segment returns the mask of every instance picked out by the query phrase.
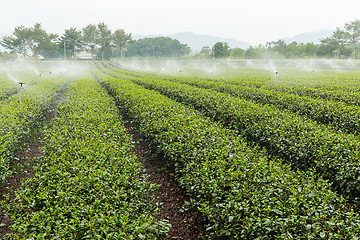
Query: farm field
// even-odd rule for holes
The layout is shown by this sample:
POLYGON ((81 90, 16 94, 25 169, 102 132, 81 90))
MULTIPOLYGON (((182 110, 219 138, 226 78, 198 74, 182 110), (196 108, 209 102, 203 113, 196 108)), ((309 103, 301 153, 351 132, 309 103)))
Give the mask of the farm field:
POLYGON ((0 184, 1 196, 0 235, 6 239, 286 239, 360 239, 360 136, 360 62, 353 60, 203 60, 133 60, 101 62, 44 62, 0 65, 0 184), (176 188, 181 189, 176 201, 159 191, 169 185, 169 194, 176 188), (35 157, 28 153, 31 147, 38 150, 35 157), (177 186, 170 186, 168 178, 173 179, 177 186), (15 186, 12 179, 23 182, 15 186), (140 154, 140 148, 145 149, 146 154, 140 154), (167 204, 173 206, 171 215, 167 204), (166 173, 167 177, 154 176, 166 173), (155 162, 162 162, 160 168, 155 162), (147 171, 152 167, 157 171, 147 171), (163 180, 154 182, 155 178, 163 180))

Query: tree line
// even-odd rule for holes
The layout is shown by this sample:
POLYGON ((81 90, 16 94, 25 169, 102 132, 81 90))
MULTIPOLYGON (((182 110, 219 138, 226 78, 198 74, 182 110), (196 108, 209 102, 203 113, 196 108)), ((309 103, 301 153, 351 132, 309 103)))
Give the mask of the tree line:
POLYGON ((112 32, 105 23, 90 24, 80 30, 73 27, 66 29, 63 35, 59 36, 57 34, 47 33, 42 27, 40 23, 36 23, 33 27, 27 27, 21 26, 14 29, 13 35, 3 37, 0 44, 12 53, 20 54, 25 57, 30 56, 37 58, 41 55, 46 58, 55 58, 63 55, 66 56, 66 51, 70 51, 72 58, 75 58, 76 51, 74 50, 87 47, 91 49, 92 58, 93 60, 96 47, 101 50, 101 59, 105 59, 105 52, 108 47, 115 46, 120 49, 120 57, 122 54, 122 50, 126 45, 132 41, 131 33, 127 34, 123 29, 118 29, 112 32))
POLYGON ((287 43, 282 40, 268 42, 264 45, 259 45, 255 47, 251 46, 246 49, 237 48, 231 49, 227 43, 219 42, 212 47, 206 46, 202 48, 199 57, 226 58, 224 57, 243 58, 306 58, 323 57, 330 58, 332 57, 337 59, 342 58, 358 58, 360 53, 360 20, 356 20, 345 24, 343 28, 337 28, 330 36, 320 40, 320 44, 308 43, 299 43, 295 42, 287 43))
POLYGON ((4 36, 0 42, 1 45, 7 49, 10 53, 0 53, 0 59, 3 55, 7 59, 14 57, 18 54, 24 57, 30 57, 39 58, 39 56, 46 58, 60 58, 68 56, 75 58, 77 50, 84 49, 91 52, 91 58, 106 59, 113 57, 134 56, 138 56, 173 57, 182 56, 191 53, 190 47, 185 44, 181 44, 178 40, 164 37, 139 39, 138 41, 132 40, 132 33, 127 33, 122 29, 118 29, 112 32, 104 22, 96 24, 90 24, 83 28, 79 29, 72 27, 64 31, 64 34, 60 36, 56 34, 48 33, 43 29, 40 23, 36 23, 33 27, 27 27, 21 26, 15 28, 12 36, 4 36), (124 55, 125 46, 127 50, 124 55))
MULTIPOLYGON (((133 56, 150 57, 176 57, 189 55, 191 51, 190 47, 186 44, 182 44, 177 40, 166 37, 144 38, 136 41, 132 39, 132 33, 127 33, 122 29, 118 29, 112 32, 105 23, 90 24, 83 28, 79 29, 72 27, 65 30, 61 36, 56 34, 48 33, 43 29, 40 23, 36 23, 33 27, 16 27, 12 35, 3 37, 0 44, 10 52, 0 53, 0 58, 7 59, 21 55, 25 57, 31 56, 37 59, 40 55, 45 58, 59 58, 67 56, 76 57, 76 50, 82 49, 86 49, 91 52, 91 59, 95 58, 104 60, 113 57, 133 56)), ((282 40, 268 42, 264 45, 252 46, 246 49, 237 48, 231 49, 227 43, 223 42, 217 42, 212 47, 204 46, 199 54, 194 55, 195 58, 225 58, 229 57, 238 58, 311 58, 319 57, 334 58, 358 58, 360 51, 360 20, 356 20, 345 24, 342 28, 337 28, 330 36, 320 40, 320 44, 308 43, 296 43, 298 42, 287 43, 282 40)))

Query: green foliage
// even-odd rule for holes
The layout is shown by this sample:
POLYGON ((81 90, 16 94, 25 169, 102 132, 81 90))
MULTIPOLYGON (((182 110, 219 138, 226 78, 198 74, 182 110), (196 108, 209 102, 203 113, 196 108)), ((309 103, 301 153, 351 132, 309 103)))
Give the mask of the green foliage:
MULTIPOLYGON (((267 42, 266 46, 261 45, 255 46, 251 46, 243 52, 238 49, 231 49, 227 43, 219 42, 214 45, 209 53, 208 48, 202 49, 200 56, 193 56, 196 58, 206 58, 211 56, 214 58, 225 58, 231 56, 234 58, 264 59, 271 58, 313 58, 317 57, 352 58, 358 58, 360 50, 360 20, 355 20, 345 24, 343 28, 338 28, 333 32, 331 36, 320 40, 321 44, 295 42, 287 43, 282 40, 267 42)), ((106 58, 103 54, 108 45, 113 43, 117 46, 122 57, 122 51, 127 44, 128 46, 126 56, 161 57, 175 57, 187 55, 191 52, 190 48, 185 44, 181 44, 178 40, 161 37, 141 39, 132 44, 131 33, 126 34, 123 29, 118 29, 113 34, 106 24, 102 22, 96 25, 90 24, 82 29, 82 37, 83 43, 91 48, 92 55, 94 55, 96 46, 99 45, 102 50, 102 60, 106 58)), ((59 51, 55 51, 54 41, 57 37, 56 34, 48 34, 42 27, 40 23, 36 23, 33 27, 28 28, 23 26, 16 27, 12 36, 6 36, 1 40, 0 44, 10 51, 18 53, 26 56, 31 52, 34 57, 38 57, 41 52, 43 56, 50 57, 60 57, 59 51)), ((71 40, 66 43, 69 48, 73 50, 73 44, 71 40)), ((58 40, 63 44, 64 40, 64 36, 58 40)), ((70 34, 65 32, 66 35, 78 35, 77 33, 70 34)), ((70 31, 75 30, 70 27, 70 31)), ((74 37, 67 36, 69 39, 74 37)))
POLYGON ((126 56, 132 56, 155 57, 172 57, 183 56, 190 53, 190 48, 185 44, 181 44, 178 40, 172 39, 168 37, 158 37, 154 38, 146 38, 138 40, 127 47, 126 56))
POLYGON ((7 49, 23 55, 24 57, 27 55, 28 47, 28 43, 30 36, 30 30, 23 26, 19 26, 21 27, 16 27, 14 31, 13 36, 4 36, 1 42, 1 45, 7 49))
POLYGON ((235 58, 244 58, 245 56, 245 50, 244 50, 240 48, 236 48, 231 51, 231 56, 235 58))
POLYGON ((212 49, 213 57, 216 58, 221 58, 228 57, 230 54, 229 49, 229 45, 226 43, 221 42, 217 42, 213 47, 212 49))
MULTIPOLYGON (((231 95, 263 104, 270 104, 279 109, 286 109, 292 112, 298 113, 300 115, 309 117, 321 123, 328 124, 340 131, 344 131, 352 133, 356 133, 360 132, 360 115, 358 114, 360 111, 360 106, 350 106, 345 103, 332 100, 320 99, 314 99, 309 96, 299 96, 293 93, 288 93, 285 89, 290 90, 286 88, 281 91, 276 91, 276 88, 270 88, 267 86, 260 87, 251 85, 237 85, 215 81, 186 78, 184 79, 170 79, 173 81, 179 82, 203 88, 216 90, 217 91, 227 93, 231 95)), ((346 95, 343 91, 341 94, 344 96, 346 95)))
MULTIPOLYGON (((130 117, 141 133, 149 142, 153 150, 159 153, 163 153, 166 158, 174 164, 180 184, 184 187, 191 198, 189 205, 195 206, 204 214, 211 239, 325 239, 354 238, 359 235, 359 216, 346 204, 344 199, 330 190, 330 184, 320 178, 312 171, 302 172, 294 171, 280 160, 272 158, 259 148, 249 146, 239 133, 225 128, 191 107, 180 104, 154 91, 145 89, 124 79, 124 77, 148 86, 156 84, 165 91, 167 87, 158 81, 154 81, 150 78, 112 72, 121 78, 116 80, 98 71, 93 71, 112 95, 121 109, 130 117)), ((212 95, 209 90, 206 95, 197 90, 198 97, 196 101, 205 108, 207 97, 212 95)), ((184 101, 190 95, 179 90, 170 93, 174 98, 177 94, 184 101)), ((190 93, 194 87, 185 87, 190 93)), ((208 106, 209 111, 216 108, 208 106)), ((222 101, 217 101, 217 105, 221 105, 222 101)), ((223 105, 225 109, 230 107, 223 105)))
POLYGON ((0 100, 1 102, 4 98, 5 99, 14 94, 18 91, 19 87, 19 85, 15 82, 10 80, 8 76, 2 75, 0 75, 0 100))
POLYGON ((83 30, 82 28, 82 38, 84 43, 91 48, 92 58, 93 60, 94 58, 94 53, 96 45, 96 44, 98 41, 99 35, 99 31, 96 25, 92 24, 87 25, 83 30))
POLYGON ((31 50, 33 56, 38 59, 39 52, 44 50, 52 43, 50 42, 54 40, 58 37, 54 34, 48 34, 42 27, 40 23, 36 23, 33 27, 29 28, 23 27, 25 26, 16 27, 14 31, 13 36, 7 36, 3 37, 1 44, 3 46, 7 49, 23 55, 24 57, 27 56, 31 50))
POLYGON ((345 24, 344 29, 345 27, 345 31, 344 35, 352 50, 352 53, 356 60, 357 56, 358 56, 356 47, 359 45, 360 37, 360 20, 356 20, 345 24))
MULTIPOLYGON (((9 168, 9 164, 14 158, 18 152, 33 135, 36 130, 42 126, 44 122, 45 113, 50 111, 52 103, 53 103, 63 84, 65 79, 60 78, 56 80, 49 80, 40 84, 31 85, 31 82, 27 82, 24 87, 26 89, 17 92, 17 94, 10 95, 8 98, 1 100, 0 109, 0 185, 4 182, 6 177, 11 173, 12 169, 9 168), (20 99, 20 93, 21 95, 21 102, 20 99), (25 87, 29 84, 30 86, 25 87)), ((35 77, 28 73, 27 76, 35 77)), ((37 75, 37 81, 39 80, 37 75)))
POLYGON ((45 157, 37 159, 35 167, 36 175, 32 178, 25 181, 22 189, 16 192, 16 197, 13 203, 6 206, 8 211, 12 214, 15 222, 13 229, 15 235, 10 238, 22 239, 161 239, 168 230, 169 226, 166 222, 155 218, 155 212, 160 208, 153 203, 154 199, 152 193, 156 188, 155 184, 150 184, 143 172, 142 165, 131 151, 134 146, 123 125, 113 101, 95 80, 85 78, 70 82, 66 92, 66 101, 58 110, 56 117, 44 133, 45 141, 44 153, 45 157))
MULTIPOLYGON (((328 48, 327 52, 330 53, 334 53, 336 59, 340 58, 342 52, 344 52, 344 48, 346 43, 345 34, 345 32, 339 28, 337 28, 337 30, 333 32, 331 36, 324 39, 321 39, 322 47, 321 45, 321 50, 328 48)), ((323 52, 322 55, 324 55, 323 52)))
POLYGON ((113 54, 113 50, 111 46, 109 45, 107 46, 102 49, 98 49, 96 53, 97 60, 98 59, 107 60, 111 60, 109 59, 111 58, 113 54))
POLYGON ((133 42, 131 35, 131 33, 127 35, 123 29, 119 29, 115 31, 112 36, 114 45, 118 47, 119 47, 120 51, 120 57, 124 56, 123 55, 123 48, 128 44, 133 42))
POLYGON ((106 59, 105 52, 108 48, 110 45, 112 41, 112 33, 111 31, 105 23, 101 22, 102 23, 98 23, 97 26, 99 32, 99 36, 97 40, 97 44, 99 44, 101 48, 101 58, 102 60, 106 59))
POLYGON ((1 52, 0 50, 0 62, 11 62, 15 61, 18 57, 16 53, 12 51, 10 52, 1 52))
MULTIPOLYGON (((360 189, 360 183, 358 169, 360 164, 358 160, 360 155, 359 147, 360 143, 357 137, 351 134, 345 134, 297 115, 285 110, 280 110, 268 105, 262 105, 222 93, 181 84, 175 82, 159 81, 138 77, 134 78, 130 77, 131 80, 148 88, 153 89, 186 104, 192 105, 214 119, 226 124, 242 133, 248 140, 253 141, 268 149, 269 153, 280 156, 297 168, 302 169, 315 168, 318 173, 332 182, 335 190, 353 200, 357 200, 360 189)), ((346 116, 352 119, 353 124, 351 128, 357 128, 357 119, 350 114, 356 112, 356 108, 352 109, 340 104, 328 107, 329 111, 326 113, 326 103, 317 102, 313 101, 314 108, 318 104, 318 109, 312 113, 325 121, 329 119, 337 119, 340 129, 344 124, 340 120, 346 116), (351 113, 337 116, 331 112, 336 108, 340 106, 351 113)), ((279 104, 284 100, 278 99, 279 104)), ((272 98, 271 93, 266 96, 272 98)), ((299 103, 305 100, 304 97, 299 103)))
POLYGON ((83 44, 81 36, 81 31, 76 29, 76 28, 71 27, 70 29, 66 29, 64 35, 60 37, 60 41, 61 45, 64 45, 65 43, 66 48, 71 49, 72 51, 72 58, 75 58, 75 50, 77 47, 81 47, 83 44))
POLYGON ((204 47, 203 47, 200 53, 206 56, 210 56, 212 51, 210 47, 206 46, 204 47))

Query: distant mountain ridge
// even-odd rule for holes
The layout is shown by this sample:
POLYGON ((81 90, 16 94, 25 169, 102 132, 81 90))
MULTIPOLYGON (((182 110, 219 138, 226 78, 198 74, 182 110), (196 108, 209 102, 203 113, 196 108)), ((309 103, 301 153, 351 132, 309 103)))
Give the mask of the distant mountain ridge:
POLYGON ((333 30, 324 29, 316 32, 306 32, 298 34, 292 37, 286 38, 282 38, 286 43, 290 43, 294 41, 295 41, 298 43, 305 43, 312 42, 315 44, 319 44, 321 43, 320 40, 331 36, 333 32, 333 30))
MULTIPOLYGON (((211 47, 217 42, 227 42, 231 48, 239 48, 246 49, 254 45, 246 42, 233 39, 229 38, 218 37, 204 34, 198 34, 191 32, 180 32, 182 33, 166 34, 162 34, 154 35, 156 34, 148 35, 134 35, 132 38, 136 40, 144 38, 161 37, 168 37, 179 40, 182 43, 186 44, 190 47, 193 52, 197 52, 201 50, 205 46, 211 47)), ((305 43, 312 42, 315 44, 320 44, 320 40, 327 37, 331 36, 333 30, 324 29, 316 32, 306 32, 298 34, 292 37, 282 38, 280 39, 288 43, 295 41, 299 43, 305 43)))
MULTIPOLYGON (((168 37, 179 40, 182 43, 186 44, 190 47, 193 52, 201 51, 202 47, 207 46, 211 47, 217 42, 227 42, 231 48, 238 48, 246 49, 254 45, 246 42, 233 39, 229 38, 218 37, 204 34, 198 34, 191 32, 182 32, 180 33, 169 34, 147 35, 134 35, 133 39, 137 40, 142 38, 149 37, 160 37, 158 36, 168 37)), ((331 36, 333 30, 327 30, 325 29, 320 31, 314 32, 306 32, 298 34, 292 37, 282 38, 281 39, 288 43, 295 41, 299 43, 303 43, 312 42, 319 45, 321 39, 331 36)), ((0 40, 2 40, 2 37, 10 34, 0 33, 0 40)), ((5 51, 5 48, 0 45, 0 51, 5 51)), ((273 41, 270 38, 269 41, 273 41)))

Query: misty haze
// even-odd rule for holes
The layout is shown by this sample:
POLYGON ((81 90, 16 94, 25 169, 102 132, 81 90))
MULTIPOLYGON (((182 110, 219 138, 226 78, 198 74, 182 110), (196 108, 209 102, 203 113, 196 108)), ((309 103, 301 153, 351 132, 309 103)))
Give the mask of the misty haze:
POLYGON ((4 5, 0 31, 0 238, 8 239, 358 239, 360 235, 359 197, 360 193, 360 22, 355 2, 347 1, 335 4, 323 1, 304 1, 300 4, 283 0, 267 1, 260 0, 239 2, 229 0, 219 3, 204 1, 135 1, 124 3, 107 0, 100 3, 93 1, 60 2, 15 0, 4 5))

